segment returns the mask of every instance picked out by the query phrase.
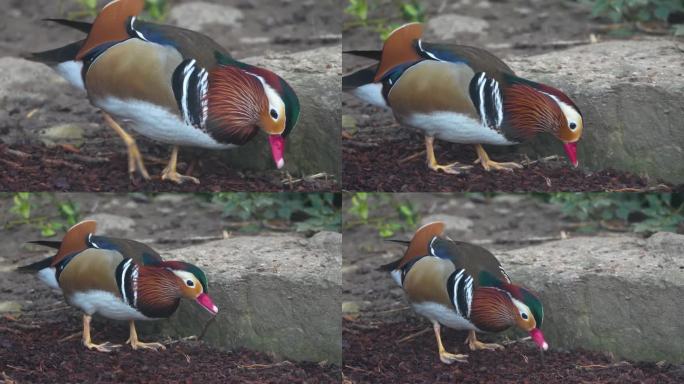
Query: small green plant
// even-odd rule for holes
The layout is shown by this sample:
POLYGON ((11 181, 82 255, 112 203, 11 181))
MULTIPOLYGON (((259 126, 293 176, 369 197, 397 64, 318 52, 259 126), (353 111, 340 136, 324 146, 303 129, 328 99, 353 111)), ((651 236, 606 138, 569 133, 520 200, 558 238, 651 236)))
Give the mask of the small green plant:
POLYGON ((335 193, 310 193, 306 194, 294 193, 241 193, 221 193, 214 195, 210 195, 213 202, 222 204, 226 216, 238 218, 243 221, 254 221, 254 225, 249 225, 243 228, 244 231, 255 231, 260 229, 264 222, 275 220, 290 222, 294 225, 294 229, 299 232, 305 232, 327 230, 339 231, 341 223, 340 210, 335 201, 335 193))
POLYGON ((559 193, 550 195, 549 202, 560 205, 563 213, 567 216, 587 224, 581 229, 588 231, 596 231, 602 222, 617 221, 622 222, 625 227, 635 232, 677 231, 678 227, 684 220, 684 198, 681 194, 633 193, 559 193))
POLYGON ((40 198, 28 192, 20 192, 13 195, 13 204, 9 211, 19 218, 5 224, 6 229, 19 225, 29 225, 39 229, 42 236, 49 237, 56 235, 57 231, 65 230, 78 222, 79 218, 79 211, 77 206, 71 201, 59 201, 51 194, 38 194, 39 196, 46 197, 56 209, 57 213, 51 216, 43 216, 33 217, 32 214, 36 207, 34 201, 40 198))
MULTIPOLYGON (((163 21, 168 13, 169 4, 168 0, 145 0, 145 9, 149 18, 155 21, 163 21)), ((85 18, 86 17, 93 18, 97 16, 99 11, 98 6, 98 0, 74 0, 81 10, 69 13, 68 18, 71 19, 85 18)))
MULTIPOLYGON (((655 20, 659 20, 667 22, 670 15, 676 12, 684 12, 684 2, 681 0, 580 0, 583 2, 592 6, 592 17, 605 16, 615 23, 626 23, 647 22, 655 20)), ((684 34, 684 25, 676 25, 672 27, 674 34, 684 34)))
POLYGON ((379 0, 348 0, 349 2, 345 12, 353 17, 355 20, 345 25, 345 29, 361 26, 364 27, 372 27, 375 31, 379 33, 382 40, 385 41, 391 32, 403 24, 409 22, 423 22, 426 16, 425 11, 421 3, 417 0, 411 0, 407 1, 399 0, 393 1, 399 15, 400 13, 403 22, 390 22, 385 18, 369 19, 369 13, 380 5, 379 0))
POLYGON ((344 224, 348 227, 360 225, 369 225, 375 227, 380 237, 387 238, 402 230, 410 230, 415 228, 419 219, 418 213, 413 205, 408 201, 395 201, 385 194, 373 194, 371 199, 371 195, 364 192, 354 193, 350 200, 350 206, 346 212, 357 219, 354 221, 349 221, 344 224), (393 207, 397 217, 385 217, 379 211, 388 206, 393 207))

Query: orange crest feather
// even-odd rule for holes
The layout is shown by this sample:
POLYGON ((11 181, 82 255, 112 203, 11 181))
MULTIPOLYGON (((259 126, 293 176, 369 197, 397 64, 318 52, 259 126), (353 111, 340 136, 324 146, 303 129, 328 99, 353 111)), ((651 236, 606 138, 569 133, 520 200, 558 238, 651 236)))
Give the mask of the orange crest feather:
POLYGON ((403 266, 414 258, 427 255, 427 252, 430 242, 434 237, 443 235, 445 224, 440 221, 429 223, 419 228, 414 235, 406 251, 397 268, 398 269, 402 268, 403 266))
POLYGON ((126 23, 130 17, 139 15, 144 9, 144 0, 113 0, 104 7, 95 20, 91 30, 85 42, 76 56, 76 60, 81 60, 91 50, 105 43, 125 40, 129 37, 126 23))
POLYGON ((380 63, 374 79, 377 82, 390 70, 398 65, 411 61, 416 61, 421 59, 414 47, 414 42, 422 37, 423 33, 423 25, 420 23, 408 23, 394 30, 388 37, 383 46, 382 54, 380 63))
POLYGON ((52 259, 51 266, 54 266, 67 256, 74 253, 84 250, 88 247, 86 241, 88 235, 94 233, 96 230, 96 222, 92 220, 87 220, 78 223, 71 227, 64 236, 57 254, 52 259))

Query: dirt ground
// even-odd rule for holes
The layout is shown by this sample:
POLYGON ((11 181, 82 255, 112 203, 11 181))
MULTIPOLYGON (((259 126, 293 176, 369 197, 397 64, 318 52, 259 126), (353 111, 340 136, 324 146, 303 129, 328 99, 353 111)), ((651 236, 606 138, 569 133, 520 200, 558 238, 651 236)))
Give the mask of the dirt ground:
MULTIPOLYGON (((7 112, 5 121, 0 121, 0 142, 8 145, 0 148, 0 189, 16 191, 31 190, 109 191, 140 190, 150 191, 283 190, 317 191, 335 189, 337 181, 321 180, 306 180, 290 185, 288 174, 275 169, 257 172, 244 172, 220 161, 216 152, 181 149, 179 171, 183 172, 198 159, 202 159, 201 164, 191 169, 192 174, 202 180, 201 186, 188 184, 177 186, 160 182, 159 176, 170 153, 170 147, 138 136, 138 141, 153 180, 149 182, 128 182, 126 149, 121 140, 105 123, 100 112, 89 104, 83 93, 69 86, 64 86, 64 91, 39 106, 34 102, 19 102, 0 106, 7 112), (85 128, 84 145, 77 150, 73 146, 46 148, 35 135, 36 131, 63 124, 75 124, 85 128)), ((339 9, 336 0, 327 0, 320 2, 302 2, 259 0, 230 1, 208 0, 215 3, 235 5, 245 16, 239 27, 211 25, 204 31, 238 58, 284 52, 296 52, 338 42, 319 38, 324 36, 340 35, 339 9)), ((11 56, 17 57, 28 52, 55 48, 82 38, 79 32, 41 20, 48 17, 64 17, 79 9, 72 0, 44 1, 0 0, 0 53, 0 57, 11 56)), ((188 3, 192 0, 172 0, 172 4, 188 3)), ((291 175, 293 179, 301 179, 304 175, 291 175)))
MULTIPOLYGON (((447 366, 439 362, 432 330, 404 342, 397 341, 429 327, 429 322, 412 311, 401 290, 387 273, 376 270, 379 266, 399 258, 405 248, 400 245, 383 241, 376 228, 363 225, 353 225, 359 219, 345 212, 344 222, 343 263, 343 308, 358 308, 358 311, 348 310, 343 323, 343 376, 353 382, 475 382, 554 382, 563 377, 565 382, 619 383, 634 382, 678 382, 684 378, 684 367, 659 367, 653 364, 615 362, 601 353, 582 351, 563 351, 552 348, 546 355, 545 365, 541 368, 539 355, 532 344, 518 343, 508 346, 504 352, 482 351, 471 353, 470 364, 447 366)), ((489 198, 478 195, 426 194, 394 194, 387 198, 396 201, 409 201, 422 219, 437 214, 446 214, 453 217, 456 224, 447 225, 447 232, 452 238, 479 244, 491 250, 508 250, 559 239, 563 236, 591 236, 579 231, 579 224, 563 217, 559 207, 526 195, 499 195, 489 198)), ((463 343, 467 333, 450 330, 444 334, 445 348, 468 354, 463 343)), ((395 207, 386 203, 368 217, 396 217, 395 207)), ((483 335, 481 339, 501 342, 501 336, 483 335)), ((412 233, 397 233, 392 239, 409 239, 412 233)))
MULTIPOLYGON (((605 170, 594 172, 572 169, 561 149, 557 154, 562 160, 534 164, 512 173, 496 172, 484 172, 479 166, 458 176, 432 172, 425 166, 425 154, 409 159, 405 158, 425 150, 423 136, 416 131, 398 125, 389 111, 368 105, 345 93, 343 97, 343 114, 349 122, 344 124, 343 155, 343 189, 353 191, 504 191, 601 191, 606 190, 668 188, 673 186, 621 171, 605 170)), ((530 56, 556 49, 550 42, 588 41, 592 33, 605 40, 612 38, 605 33, 608 25, 600 20, 591 20, 588 6, 570 1, 507 0, 503 1, 461 1, 423 0, 427 20, 443 11, 483 19, 490 24, 485 34, 461 34, 456 38, 458 42, 486 48, 505 60, 509 56, 530 56), (456 10, 449 8, 453 4, 460 4, 456 10)), ((378 49, 382 46, 378 34, 370 28, 354 28, 352 16, 346 16, 343 43, 343 50, 362 49, 378 49)), ((472 145, 456 145, 437 140, 436 156, 441 163, 457 161, 470 165, 476 158, 472 145)), ((383 2, 381 6, 369 13, 369 18, 402 24, 401 16, 393 2, 383 2)), ((493 160, 523 162, 527 159, 504 148, 487 147, 493 160)), ((343 54, 344 72, 348 73, 371 62, 343 54)), ((427 40, 436 39, 427 32, 427 40)))
MULTIPOLYGON (((26 245, 27 241, 41 239, 39 227, 28 225, 17 225, 15 216, 8 214, 12 202, 9 194, 0 194, 0 206, 3 250, 0 254, 0 303, 20 306, 20 312, 0 313, 0 382, 12 383, 89 382, 130 382, 141 383, 162 382, 273 383, 339 382, 339 368, 315 363, 283 362, 265 354, 246 350, 222 351, 192 340, 162 340, 169 347, 166 352, 136 351, 124 348, 108 356, 84 350, 80 341, 81 313, 65 303, 61 295, 52 291, 34 276, 15 273, 14 268, 37 260, 48 253, 45 248, 26 245)), ((148 195, 138 194, 58 194, 35 195, 35 206, 31 217, 36 220, 58 216, 54 201, 71 201, 77 204, 82 216, 105 213, 132 219, 135 223, 132 228, 108 231, 109 235, 133 238, 150 244, 164 256, 164 251, 222 237, 223 230, 228 230, 233 237, 238 224, 222 216, 222 207, 207 202, 197 195, 175 194, 148 195)), ((95 317, 93 339, 99 342, 106 340, 121 344, 127 339, 128 327, 125 322, 111 321, 95 317)), ((157 335, 140 334, 142 341, 157 341, 157 335)), ((199 336, 208 319, 199 319, 197 330, 199 336)))

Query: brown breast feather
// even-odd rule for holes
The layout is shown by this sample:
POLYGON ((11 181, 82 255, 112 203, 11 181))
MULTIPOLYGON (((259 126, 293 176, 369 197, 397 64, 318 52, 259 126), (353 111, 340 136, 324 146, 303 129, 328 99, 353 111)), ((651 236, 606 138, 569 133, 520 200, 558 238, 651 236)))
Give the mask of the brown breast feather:
POLYGON ((122 262, 123 256, 118 252, 109 250, 90 248, 76 255, 66 266, 59 276, 59 284, 63 291, 65 296, 69 296, 77 292, 82 292, 90 290, 100 290, 109 292, 120 298, 120 295, 115 275, 117 266, 122 262))
POLYGON ((415 65, 404 72, 389 92, 388 101, 394 112, 400 120, 413 113, 423 113, 427 114, 438 111, 450 111, 465 114, 475 119, 480 119, 470 98, 468 90, 470 82, 475 73, 466 63, 451 63, 426 60, 415 65))
POLYGON ((450 261, 433 257, 426 257, 417 261, 412 267, 406 276, 403 286, 411 302, 435 302, 449 307, 453 307, 447 291, 447 281, 449 276, 455 269, 453 265, 450 261))
POLYGON ((90 100, 97 106, 98 100, 109 96, 113 96, 123 100, 132 99, 149 102, 163 107, 180 117, 180 112, 173 91, 171 81, 173 72, 182 61, 181 55, 175 49, 151 43, 138 39, 131 39, 110 48, 97 58, 95 62, 91 65, 86 76, 86 86, 90 100))

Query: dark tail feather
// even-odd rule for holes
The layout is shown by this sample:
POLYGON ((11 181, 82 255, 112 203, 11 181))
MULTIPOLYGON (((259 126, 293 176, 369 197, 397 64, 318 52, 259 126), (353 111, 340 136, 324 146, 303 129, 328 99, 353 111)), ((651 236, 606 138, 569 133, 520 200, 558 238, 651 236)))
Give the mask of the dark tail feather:
POLYGON ((39 240, 37 241, 31 241, 27 243, 29 243, 43 246, 56 249, 59 249, 61 245, 61 241, 40 240, 39 240))
POLYGON ((86 22, 74 21, 65 19, 47 18, 43 21, 49 21, 75 29, 76 29, 87 34, 89 34, 92 28, 92 23, 86 22))
POLYGON ((385 241, 397 243, 402 244, 408 246, 410 243, 410 241, 408 240, 390 239, 386 239, 385 241))
POLYGON ((39 62, 50 65, 55 65, 64 62, 74 60, 84 41, 84 40, 75 42, 59 48, 41 52, 25 54, 21 56, 27 60, 39 62))
POLYGON ((374 82, 374 78, 377 71, 377 65, 373 65, 352 73, 348 75, 343 76, 342 81, 343 91, 351 90, 374 82))
POLYGON ((344 54, 349 54, 355 56, 362 57, 375 60, 380 62, 382 55, 382 51, 378 50, 352 50, 350 51, 343 51, 344 54))
POLYGON ((52 260, 53 256, 51 256, 44 259, 31 264, 26 266, 18 267, 17 270, 18 271, 22 273, 33 273, 38 271, 42 269, 50 267, 52 260))
MULTIPOLYGON (((399 265, 403 258, 404 257, 401 258, 388 264, 383 265, 378 268, 377 270, 381 271, 390 272, 398 268, 399 265)), ((390 239, 386 239, 385 241, 397 243, 402 244, 408 246, 411 242, 406 240, 390 239)))

